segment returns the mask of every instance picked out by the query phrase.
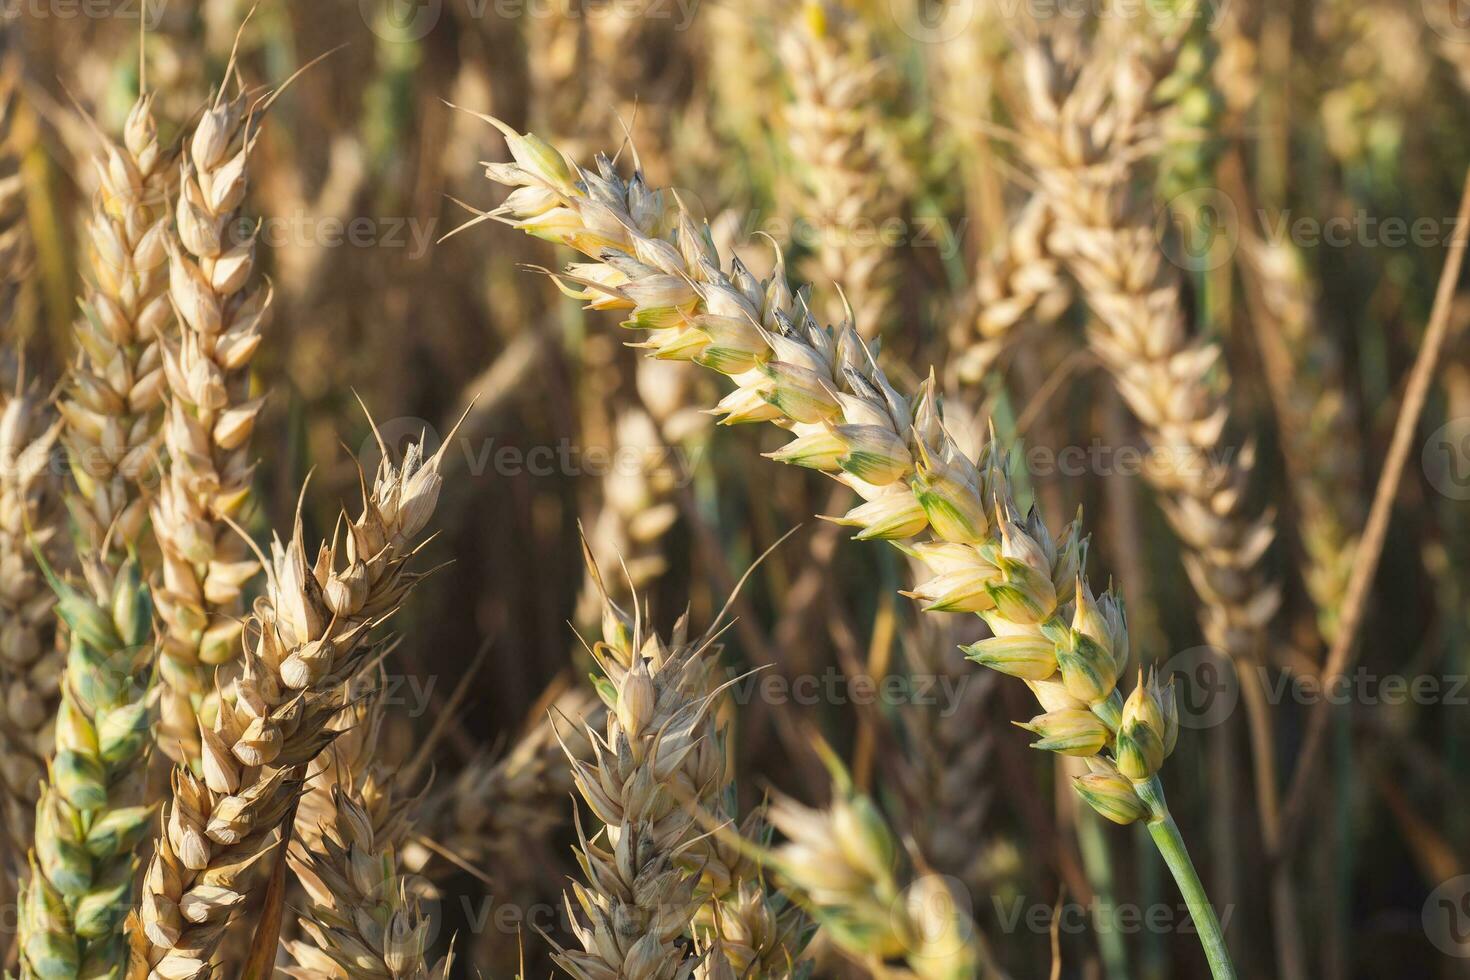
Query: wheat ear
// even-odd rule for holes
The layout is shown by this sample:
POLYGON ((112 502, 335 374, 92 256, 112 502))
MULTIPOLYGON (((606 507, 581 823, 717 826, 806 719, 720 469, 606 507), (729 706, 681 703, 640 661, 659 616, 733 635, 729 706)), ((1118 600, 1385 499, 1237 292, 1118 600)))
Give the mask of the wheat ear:
POLYGON ((1336 637, 1340 607, 1345 596, 1364 508, 1361 481, 1352 462, 1360 457, 1354 415, 1345 390, 1340 353, 1317 320, 1317 295, 1301 254, 1287 242, 1244 241, 1247 266, 1254 273, 1260 309, 1258 337, 1265 352, 1265 373, 1278 418, 1278 426, 1300 524, 1300 536, 1305 557, 1304 582, 1316 608, 1319 630, 1329 643, 1336 637))
POLYGON ((1254 657, 1260 633, 1280 603, 1280 590, 1259 570, 1259 560, 1273 538, 1271 517, 1251 510, 1245 497, 1255 456, 1249 447, 1233 456, 1224 451, 1223 431, 1228 419, 1227 377, 1218 345, 1188 333, 1177 272, 1165 265, 1153 220, 1134 191, 1133 168, 1150 138, 1153 75, 1143 60, 1124 56, 1064 62, 1047 46, 1037 44, 1026 50, 1029 115, 1024 144, 1027 158, 1045 190, 1059 226, 1053 237, 1096 315, 1090 343, 1114 376, 1122 395, 1146 429, 1152 449, 1172 457, 1146 471, 1163 496, 1169 520, 1184 543, 1186 569, 1203 602, 1203 625, 1208 641, 1235 659, 1254 657), (1088 139, 1083 131, 1108 134, 1088 139))
POLYGON ((230 523, 249 498, 253 466, 248 443, 263 399, 249 397, 249 367, 270 314, 272 292, 253 277, 257 230, 242 217, 248 158, 254 136, 244 93, 226 101, 222 93, 205 109, 185 149, 176 210, 177 241, 169 242, 169 290, 180 324, 179 342, 166 344, 163 359, 170 397, 164 440, 170 460, 169 472, 152 505, 153 523, 163 557, 163 576, 155 598, 163 625, 159 746, 176 761, 200 759, 199 720, 209 720, 218 708, 213 696, 212 674, 238 650, 243 612, 241 590, 260 568, 230 523))
MULTIPOLYGON (((785 135, 801 181, 797 207, 815 239, 811 262, 801 273, 811 281, 838 284, 854 311, 863 311, 858 325, 863 336, 873 336, 889 326, 896 246, 882 240, 901 213, 893 151, 884 144, 885 125, 879 106, 892 90, 892 65, 874 54, 872 40, 862 19, 834 5, 810 0, 797 9, 793 24, 781 35, 779 49, 792 97, 784 116, 785 135)), ((840 319, 844 314, 839 299, 820 312, 829 319, 840 319)))
POLYGON ((370 490, 364 485, 362 511, 356 519, 344 517, 330 544, 322 543, 314 562, 308 559, 299 517, 288 543, 274 542, 265 596, 257 602, 238 679, 218 674, 214 695, 220 706, 212 726, 200 725, 202 777, 185 766, 176 767, 153 858, 144 879, 140 915, 147 975, 168 980, 208 977, 211 957, 239 907, 261 878, 263 858, 282 843, 283 831, 301 794, 308 767, 337 734, 328 726, 341 709, 341 685, 354 675, 371 653, 370 633, 395 612, 421 574, 409 569, 417 538, 431 516, 439 494, 442 452, 426 459, 418 445, 409 448, 400 467, 384 456, 370 490))
POLYGON ((60 532, 63 518, 52 462, 61 422, 49 417, 39 396, 17 379, 15 391, 0 393, 0 530, 0 680, 3 684, 3 698, 0 702, 0 735, 6 747, 0 765, 0 786, 3 790, 6 837, 22 855, 31 835, 32 821, 46 759, 50 756, 64 655, 58 644, 54 609, 56 598, 37 567, 36 553, 54 562, 62 539, 60 532))
POLYGON ((637 174, 625 181, 604 156, 593 171, 577 167, 549 143, 484 116, 503 132, 516 162, 487 166, 490 179, 516 188, 493 216, 527 232, 574 247, 593 261, 573 264, 557 279, 564 290, 596 309, 625 310, 628 326, 648 332, 642 345, 661 358, 693 360, 732 378, 738 387, 715 408, 726 424, 771 420, 796 436, 773 457, 826 472, 856 491, 866 502, 837 520, 859 528, 858 537, 916 541, 899 545, 937 574, 914 591, 930 610, 979 612, 997 635, 970 648, 972 659, 1026 680, 1045 710, 1027 726, 1041 737, 1036 747, 1088 758, 1095 770, 1078 784, 1090 803, 1119 823, 1144 819, 1184 892, 1217 975, 1234 976, 1219 927, 1165 803, 1157 773, 1177 740, 1178 722, 1172 687, 1151 678, 1124 700, 1116 685, 1129 655, 1122 603, 1109 593, 1095 598, 1082 575, 1083 544, 1077 523, 1055 538, 1035 510, 1024 516, 1015 505, 1003 454, 991 443, 973 460, 958 450, 941 421, 932 375, 913 399, 900 395, 849 323, 834 329, 820 327, 788 284, 779 261, 773 277, 759 282, 737 261, 726 274, 710 240, 681 208, 673 208, 637 174))
POLYGON ((713 712, 710 678, 716 662, 710 637, 690 644, 682 620, 668 643, 645 631, 641 620, 606 602, 603 637, 591 650, 604 676, 597 687, 607 707, 604 731, 587 730, 593 758, 584 761, 569 753, 574 784, 590 811, 604 824, 601 832, 589 838, 578 819, 578 860, 587 881, 574 883, 566 902, 581 950, 557 947, 554 960, 576 980, 604 980, 611 977, 688 978, 695 964, 685 958, 682 942, 700 905, 700 872, 689 865, 706 844, 695 810, 722 786, 726 765, 713 712), (580 921, 573 908, 573 898, 587 921, 580 921))
POLYGON ((21 172, 21 155, 13 129, 17 101, 19 97, 21 64, 18 57, 9 50, 11 28, 8 24, 0 28, 6 36, 0 36, 0 322, 4 327, 6 340, 13 342, 16 338, 15 307, 16 296, 30 267, 32 247, 29 228, 27 223, 24 178, 21 172))
POLYGON ((297 833, 290 846, 290 864, 311 900, 299 921, 306 938, 287 944, 296 965, 284 971, 300 980, 445 980, 450 963, 447 958, 433 963, 427 958, 431 927, 400 868, 399 856, 412 828, 412 812, 420 798, 397 793, 392 774, 373 764, 373 749, 383 721, 383 700, 380 688, 353 702, 336 725, 344 732, 321 757, 326 763, 310 780, 296 818, 297 833))
POLYGON ((974 924, 962 912, 945 879, 927 873, 904 885, 898 874, 899 849, 896 840, 872 801, 855 791, 848 776, 835 761, 829 760, 834 776, 833 801, 826 809, 812 809, 785 797, 777 797, 770 807, 769 820, 788 840, 763 856, 785 888, 801 902, 834 943, 882 980, 961 980, 978 976, 982 956, 974 941, 974 924), (908 971, 893 967, 895 960, 903 962, 908 971))
POLYGON ((64 437, 75 487, 68 506, 82 539, 98 549, 106 537, 118 554, 139 543, 147 513, 146 483, 157 471, 162 432, 161 409, 167 387, 159 338, 172 339, 174 322, 168 294, 169 277, 167 252, 172 194, 173 163, 159 146, 151 95, 144 94, 131 107, 120 143, 107 142, 97 161, 99 188, 94 198, 88 234, 93 278, 81 302, 82 316, 74 329, 78 350, 59 409, 66 424, 64 437))
POLYGON ((139 776, 148 746, 148 701, 153 650, 143 648, 152 632, 152 602, 139 565, 150 477, 157 473, 164 380, 158 341, 171 331, 165 243, 168 232, 170 164, 159 147, 150 96, 143 94, 130 111, 120 144, 107 143, 98 159, 99 181, 89 231, 93 280, 81 302, 83 315, 75 330, 78 348, 59 407, 72 482, 65 495, 83 561, 85 590, 54 580, 71 645, 64 672, 55 751, 38 810, 31 879, 20 914, 23 973, 28 976, 101 975, 125 968, 128 953, 117 928, 129 906, 135 861, 132 849, 145 832, 148 813, 139 776))

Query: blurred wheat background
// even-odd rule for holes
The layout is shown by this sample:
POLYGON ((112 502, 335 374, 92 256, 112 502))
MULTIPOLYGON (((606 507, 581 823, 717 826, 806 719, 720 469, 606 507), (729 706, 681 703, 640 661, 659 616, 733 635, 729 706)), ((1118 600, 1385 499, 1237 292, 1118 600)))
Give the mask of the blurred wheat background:
POLYGON ((1470 304, 1457 292, 1470 162, 1470 15, 1452 0, 1046 2, 1026 0, 0 0, 0 453, 0 777, 6 826, 0 928, 7 970, 22 977, 1190 977, 1461 977, 1470 962, 1470 304), (1206 961, 1199 915, 1160 828, 1178 824, 1223 939, 1206 961))

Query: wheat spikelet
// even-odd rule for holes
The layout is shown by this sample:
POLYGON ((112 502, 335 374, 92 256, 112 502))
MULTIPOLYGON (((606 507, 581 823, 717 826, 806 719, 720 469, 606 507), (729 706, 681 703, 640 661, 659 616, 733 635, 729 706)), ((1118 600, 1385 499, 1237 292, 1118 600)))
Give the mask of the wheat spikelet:
POLYGON ((1161 493, 1170 522, 1184 543, 1186 570, 1203 603, 1202 624, 1208 641, 1234 659, 1253 656, 1260 633, 1280 603, 1279 586, 1268 581, 1257 564, 1273 538, 1271 516, 1252 512, 1245 497, 1255 456, 1250 446, 1231 456, 1224 449, 1223 431, 1228 419, 1227 377, 1217 344, 1188 335, 1177 273, 1165 265, 1152 218, 1132 191, 1132 167, 1151 134, 1150 102, 1154 71, 1137 57, 1059 58, 1053 48, 1039 43, 1026 51, 1029 110, 1023 148, 1059 222, 1054 239, 1097 316, 1089 342, 1116 379, 1120 392, 1146 429, 1153 452, 1165 455, 1145 472, 1161 493))
POLYGON ((397 467, 385 455, 370 489, 364 485, 362 511, 356 519, 344 517, 331 543, 322 545, 314 562, 308 560, 299 518, 288 543, 274 542, 265 596, 257 603, 239 677, 228 681, 220 674, 215 696, 221 707, 211 727, 200 726, 202 777, 183 765, 176 769, 153 859, 144 880, 139 916, 144 939, 140 974, 165 980, 208 977, 211 956, 261 873, 261 863, 280 842, 280 831, 300 796, 307 769, 337 733, 328 726, 341 709, 341 689, 371 653, 369 634, 395 611, 420 576, 407 566, 417 549, 414 541, 432 514, 439 493, 442 452, 426 459, 415 444, 397 467))
POLYGON ((170 396, 164 439, 171 465, 152 507, 153 523, 163 556, 163 578, 155 598, 164 626, 159 744, 175 761, 199 759, 198 718, 209 719, 216 709, 211 694, 211 674, 234 655, 240 636, 242 588, 259 570, 243 541, 225 520, 238 514, 248 498, 253 467, 248 442, 263 399, 248 397, 248 368, 269 317, 272 292, 253 280, 256 230, 244 222, 240 209, 246 189, 246 166, 253 139, 244 93, 226 101, 222 92, 205 110, 186 147, 176 212, 178 241, 169 243, 169 289, 180 320, 180 342, 166 345, 163 358, 170 396))
POLYGON ((298 921, 306 938, 287 944, 296 965, 284 971, 300 980, 373 978, 377 980, 443 980, 448 974, 449 960, 428 961, 430 925, 400 868, 399 856, 412 828, 411 812, 419 798, 396 793, 393 775, 373 763, 373 749, 384 718, 381 688, 352 704, 334 726, 344 733, 321 757, 326 764, 309 782, 296 817, 297 832, 290 845, 290 865, 308 893, 310 904, 298 921))
MULTIPOLYGON (((797 23, 781 34, 780 51, 793 96, 784 118, 787 142, 800 174, 801 191, 796 205, 815 237, 812 263, 801 271, 811 282, 837 282, 854 310, 863 311, 858 323, 862 335, 872 337, 889 325, 895 245, 882 239, 900 214, 894 155, 884 141, 884 122, 877 106, 892 93, 891 65, 874 55, 872 41, 861 19, 832 5, 808 1, 795 16, 797 23)), ((831 320, 844 315, 838 299, 820 312, 831 320)))
POLYGON ((768 835, 764 809, 753 811, 737 830, 728 817, 736 809, 728 791, 721 812, 712 819, 724 821, 721 826, 738 837, 732 840, 718 834, 713 859, 704 863, 701 887, 706 896, 692 923, 697 944, 705 956, 693 975, 700 980, 732 980, 739 977, 756 976, 785 979, 804 976, 811 966, 803 957, 814 928, 802 909, 766 883, 749 848, 764 843, 768 835))
POLYGON ((45 760, 50 757, 64 655, 59 647, 54 616, 56 598, 37 567, 33 546, 54 562, 60 545, 62 515, 52 457, 61 423, 48 417, 38 395, 17 379, 15 391, 0 394, 0 574, 0 681, 4 684, 0 706, 0 734, 6 747, 0 765, 0 787, 3 791, 6 833, 18 854, 23 854, 29 839, 45 760))

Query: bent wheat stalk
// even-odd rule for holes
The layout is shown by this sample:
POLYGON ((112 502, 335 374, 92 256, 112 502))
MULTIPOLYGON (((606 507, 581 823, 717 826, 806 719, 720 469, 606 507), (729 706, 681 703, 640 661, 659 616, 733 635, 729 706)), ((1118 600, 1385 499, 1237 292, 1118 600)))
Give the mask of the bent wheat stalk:
POLYGON ((144 880, 139 912, 145 969, 157 978, 202 978, 210 975, 210 960, 249 892, 260 882, 265 858, 289 836, 287 822, 301 795, 308 766, 337 734, 328 725, 341 709, 342 687, 371 655, 371 632, 395 612, 421 574, 409 569, 418 538, 439 498, 442 451, 426 459, 415 444, 396 467, 386 451, 370 490, 364 485, 362 511, 355 520, 344 514, 331 542, 322 544, 314 561, 308 559, 299 516, 288 543, 273 542, 266 594, 256 605, 238 679, 226 680, 221 673, 214 694, 220 706, 212 726, 200 725, 202 776, 185 765, 175 769, 155 853, 144 880))
POLYGON ((811 315, 805 297, 792 294, 780 260, 771 278, 758 282, 737 260, 726 273, 709 237, 637 174, 625 181, 605 156, 593 171, 578 167, 549 143, 485 116, 504 133, 515 163, 487 165, 490 179, 515 188, 503 206, 471 223, 495 217, 531 234, 570 246, 590 258, 556 277, 562 289, 595 309, 623 310, 654 356, 694 361, 729 376, 738 387, 714 409, 726 423, 772 421, 795 436, 774 458, 829 473, 866 501, 837 521, 859 529, 857 537, 892 541, 936 574, 913 591, 929 610, 978 612, 996 635, 969 648, 971 659, 1025 680, 1045 710, 1026 726, 1041 737, 1036 747, 1087 758, 1093 771, 1078 782, 1085 798, 1104 815, 1121 823, 1145 820, 1185 894, 1216 977, 1234 977, 1221 931, 1169 814, 1157 773, 1177 740, 1178 717, 1172 688, 1151 677, 1124 700, 1117 681, 1128 659, 1128 633, 1121 601, 1109 592, 1095 597, 1082 572, 1085 547, 1077 521, 1055 538, 1035 510, 1023 515, 1015 504, 1004 453, 991 442, 972 459, 959 450, 943 425, 932 375, 911 399, 899 393, 850 324, 822 328, 811 315))

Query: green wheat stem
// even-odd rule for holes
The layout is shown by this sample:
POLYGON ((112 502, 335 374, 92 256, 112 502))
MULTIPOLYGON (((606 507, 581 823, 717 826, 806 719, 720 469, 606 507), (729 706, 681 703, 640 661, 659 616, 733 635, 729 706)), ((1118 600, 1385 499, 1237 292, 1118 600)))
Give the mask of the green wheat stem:
POLYGON ((1220 923, 1192 861, 1182 835, 1165 802, 1162 785, 1157 776, 1134 783, 1139 796, 1148 806, 1151 812, 1147 825, 1150 835, 1179 887, 1195 925, 1214 980, 1235 980, 1237 975, 1232 963, 1220 923))

